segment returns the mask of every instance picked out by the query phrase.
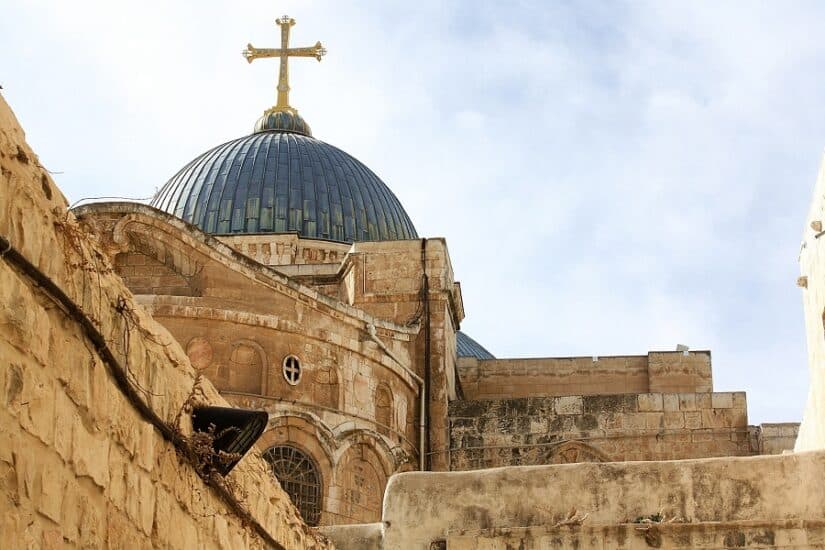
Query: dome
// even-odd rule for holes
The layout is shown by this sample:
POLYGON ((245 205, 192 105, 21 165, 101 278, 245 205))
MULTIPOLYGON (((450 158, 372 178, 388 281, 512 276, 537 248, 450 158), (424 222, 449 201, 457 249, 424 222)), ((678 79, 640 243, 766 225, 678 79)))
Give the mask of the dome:
POLYGON ((495 359, 495 357, 485 348, 465 333, 461 331, 456 331, 456 337, 457 353, 458 357, 468 357, 482 360, 495 359))
POLYGON ((209 234, 251 234, 296 232, 303 237, 344 242, 417 239, 416 229, 397 198, 383 182, 361 162, 336 147, 310 137, 308 125, 281 115, 258 123, 257 132, 219 145, 194 159, 169 180, 153 198, 151 204, 194 225, 209 234))

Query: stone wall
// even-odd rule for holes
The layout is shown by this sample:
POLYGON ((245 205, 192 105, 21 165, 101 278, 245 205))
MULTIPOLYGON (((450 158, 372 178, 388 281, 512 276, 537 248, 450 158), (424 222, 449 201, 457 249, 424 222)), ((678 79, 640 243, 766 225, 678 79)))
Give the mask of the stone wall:
POLYGON ((125 279, 156 319, 165 324, 187 350, 205 361, 204 372, 222 391, 292 403, 303 412, 311 412, 324 423, 344 417, 342 425, 327 424, 320 429, 337 432, 354 423, 357 431, 368 421, 373 432, 384 436, 393 466, 385 475, 404 469, 418 452, 418 382, 406 372, 405 367, 422 378, 429 369, 428 453, 435 469, 446 469, 448 462, 447 403, 456 396, 455 357, 455 331, 464 314, 459 285, 455 281, 444 239, 357 243, 350 245, 320 242, 318 246, 348 251, 336 265, 328 255, 320 259, 328 263, 308 263, 294 256, 277 256, 278 261, 296 261, 270 270, 251 259, 274 261, 272 249, 294 240, 305 249, 313 243, 290 235, 228 237, 212 238, 164 213, 143 205, 110 203, 81 207, 75 210, 84 222, 106 236, 107 248, 125 279), (321 398, 315 385, 288 386, 279 375, 281 362, 288 353, 300 356, 308 368, 325 370, 308 374, 337 381, 337 394, 332 388, 321 398), (374 325, 389 354, 369 336, 367 326, 374 325), (238 348, 242 346, 253 364, 238 365, 238 348), (172 281, 161 267, 170 267, 183 281, 172 281), (377 406, 379 392, 391 397, 388 405, 377 406), (426 270, 429 293, 422 292, 426 270), (219 241, 225 241, 242 250, 242 254, 219 241), (268 247, 270 257, 259 256, 268 247))
POLYGON ((822 548, 825 543, 825 530, 821 524, 790 520, 772 523, 760 522, 713 522, 705 524, 693 524, 673 523, 652 525, 633 523, 605 526, 577 525, 466 531, 461 530, 447 535, 444 540, 446 550, 495 550, 528 549, 543 550, 581 548, 599 548, 615 550, 648 550, 652 548, 683 548, 706 549, 739 548, 762 549, 805 549, 822 548))
POLYGON ((412 367, 421 378, 429 369, 428 432, 428 455, 431 469, 447 470, 449 462, 447 412, 448 400, 455 395, 455 332, 464 315, 460 287, 455 281, 446 241, 441 238, 385 242, 355 242, 342 268, 343 275, 339 295, 349 303, 377 317, 390 320, 401 325, 420 325, 415 344, 412 367), (427 276, 428 293, 424 296, 423 289, 425 272, 427 276))
POLYGON ((0 102, 0 235, 59 288, 81 313, 71 315, 10 261, 10 251, 0 262, 0 423, 0 539, 14 547, 215 548, 264 548, 273 542, 285 548, 325 548, 331 546, 308 529, 261 459, 251 452, 237 465, 225 482, 214 481, 208 486, 171 443, 192 431, 185 408, 193 403, 227 405, 208 381, 198 378, 183 350, 163 327, 151 319, 134 299, 93 237, 81 229, 67 209, 65 200, 24 140, 23 133, 4 101, 0 102), (104 361, 103 348, 91 342, 89 325, 102 335, 116 362, 104 361), (243 521, 233 502, 249 513, 253 522, 243 521))
POLYGON ((825 449, 825 336, 823 336, 825 327, 825 232, 825 156, 822 162, 815 186, 809 211, 805 221, 799 258, 801 276, 798 283, 801 288, 804 310, 808 355, 808 366, 810 378, 810 386, 802 423, 796 445, 796 450, 825 449))
POLYGON ((759 453, 749 435, 745 392, 730 393, 628 394, 465 401, 455 401, 450 404, 450 421, 451 467, 453 471, 513 465, 528 465, 571 462, 601 462, 643 460, 662 460, 749 455, 759 453))
POLYGON ((825 451, 784 456, 724 458, 679 461, 513 467, 469 472, 399 474, 390 481, 385 497, 383 547, 428 550, 432 548, 458 549, 557 548, 609 548, 613 549, 660 548, 823 548, 825 543, 825 451))
POLYGON ((764 423, 759 426, 751 428, 756 430, 756 439, 758 446, 759 454, 780 454, 793 451, 799 433, 800 423, 764 423))
POLYGON ((302 238, 297 234, 262 235, 224 235, 217 238, 239 252, 264 265, 273 266, 288 266, 305 265, 303 266, 330 264, 339 265, 351 247, 351 245, 328 241, 302 238))
MULTIPOLYGON (((400 325, 418 328, 409 366, 420 377, 425 378, 425 371, 430 370, 427 433, 428 453, 431 469, 444 470, 448 468, 449 456, 447 416, 448 400, 456 395, 455 373, 455 332, 464 315, 460 286, 455 280, 446 243, 442 238, 381 242, 360 242, 353 244, 338 271, 339 285, 336 296, 345 303, 355 307, 369 315, 400 325), (426 296, 423 291, 425 272, 428 288, 426 296)), ((329 277, 325 275, 312 276, 304 275, 298 279, 329 295, 329 277)))
MULTIPOLYGON (((258 263, 172 217, 143 205, 95 204, 77 210, 83 221, 103 234, 111 256, 126 259, 116 266, 135 292, 146 292, 137 297, 157 321, 163 324, 186 350, 192 362, 233 404, 261 409, 278 416, 260 442, 264 449, 289 445, 307 455, 316 467, 322 487, 320 524, 376 521, 380 515, 380 498, 389 475, 417 466, 419 434, 416 425, 420 386, 404 367, 412 368, 418 327, 406 327, 374 316, 258 263), (169 275, 155 273, 158 263, 172 270, 193 292, 164 292, 171 287, 158 279, 169 275), (297 359, 301 377, 289 381, 283 368, 288 357, 297 359), (371 325, 389 353, 374 341, 366 328, 371 325)), ((322 264, 298 264, 290 267, 313 269, 322 264)))
POLYGON ((644 356, 623 356, 479 360, 471 358, 461 358, 457 366, 464 397, 470 400, 575 395, 600 395, 646 393, 699 393, 712 391, 711 352, 698 351, 685 354, 681 352, 651 352, 644 356))
POLYGON ((135 294, 160 294, 190 296, 197 295, 201 292, 191 277, 186 277, 176 272, 173 266, 167 265, 148 254, 137 253, 120 253, 113 258, 116 271, 130 290, 135 294))

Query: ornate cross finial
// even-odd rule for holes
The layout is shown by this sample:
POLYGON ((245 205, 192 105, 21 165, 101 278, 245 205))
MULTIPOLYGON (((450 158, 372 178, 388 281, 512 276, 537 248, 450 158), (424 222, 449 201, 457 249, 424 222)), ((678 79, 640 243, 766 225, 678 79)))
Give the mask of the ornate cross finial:
POLYGON ((293 114, 297 114, 296 110, 289 105, 288 57, 314 57, 320 62, 323 56, 327 53, 319 40, 314 46, 299 48, 289 48, 289 36, 291 27, 295 24, 295 20, 285 15, 275 22, 281 27, 281 48, 255 48, 250 43, 242 53, 250 64, 254 59, 280 57, 279 78, 277 92, 277 104, 267 112, 287 112, 293 114))

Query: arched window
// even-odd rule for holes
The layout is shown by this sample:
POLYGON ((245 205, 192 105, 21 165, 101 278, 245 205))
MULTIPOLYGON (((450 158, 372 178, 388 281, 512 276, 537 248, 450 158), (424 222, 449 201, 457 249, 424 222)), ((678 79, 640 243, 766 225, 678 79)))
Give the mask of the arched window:
POLYGON ((263 458, 269 463, 272 473, 278 480, 284 490, 288 494, 304 520, 309 526, 317 526, 320 520, 321 502, 321 481, 318 469, 310 457, 296 448, 284 445, 269 448, 263 454, 263 458))

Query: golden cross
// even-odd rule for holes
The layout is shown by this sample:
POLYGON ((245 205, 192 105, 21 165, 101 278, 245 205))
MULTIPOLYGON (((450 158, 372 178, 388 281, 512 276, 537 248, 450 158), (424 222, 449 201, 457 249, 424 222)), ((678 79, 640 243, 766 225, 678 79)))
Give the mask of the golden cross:
POLYGON ((295 23, 294 19, 285 15, 275 21, 281 27, 281 48, 255 48, 250 43, 242 53, 250 64, 254 59, 280 57, 279 78, 277 92, 277 102, 271 111, 284 111, 295 113, 295 109, 289 105, 288 57, 314 57, 320 62, 323 56, 327 53, 319 40, 313 47, 289 48, 289 39, 290 29, 295 23))

